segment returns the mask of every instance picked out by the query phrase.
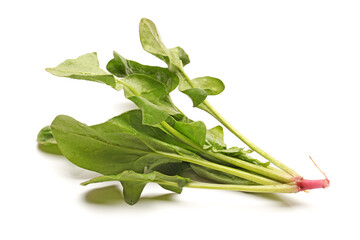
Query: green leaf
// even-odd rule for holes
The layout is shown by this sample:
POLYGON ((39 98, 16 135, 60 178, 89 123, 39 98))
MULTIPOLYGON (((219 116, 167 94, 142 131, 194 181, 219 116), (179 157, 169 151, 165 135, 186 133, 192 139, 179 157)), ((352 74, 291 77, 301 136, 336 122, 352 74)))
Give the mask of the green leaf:
POLYGON ((38 134, 37 139, 39 149, 45 152, 59 155, 63 155, 57 145, 55 138, 53 136, 50 126, 45 126, 47 127, 42 128, 38 134))
POLYGON ((193 107, 196 107, 202 103, 206 98, 208 94, 207 93, 207 92, 199 88, 190 88, 188 89, 182 91, 182 92, 189 96, 193 103, 193 107))
POLYGON ((154 172, 143 174, 137 173, 133 171, 125 171, 121 173, 116 175, 107 175, 94 178, 88 181, 82 183, 83 186, 89 184, 110 181, 120 181, 123 187, 123 192, 125 200, 128 204, 132 205, 136 203, 139 199, 142 192, 144 188, 147 183, 152 182, 157 183, 171 190, 179 193, 179 189, 181 190, 187 183, 192 180, 178 176, 169 176, 158 172, 154 172))
POLYGON ((140 199, 141 195, 142 192, 146 184, 146 182, 132 181, 121 181, 121 183, 123 187, 123 192, 124 200, 130 205, 134 205, 140 199))
POLYGON ((145 98, 137 96, 133 96, 128 98, 133 102, 141 109, 142 113, 143 119, 142 123, 146 125, 154 126, 159 124, 164 121, 169 117, 169 114, 160 107, 145 98))
POLYGON ((181 47, 177 47, 170 49, 167 48, 162 41, 157 29, 154 23, 150 19, 143 18, 140 22, 139 27, 140 39, 143 49, 148 52, 152 54, 165 62, 169 66, 170 70, 180 69, 184 66, 190 62, 189 58, 185 51, 181 47))
POLYGON ((224 89, 225 87, 223 83, 220 79, 212 77, 206 76, 205 77, 201 77, 197 78, 191 80, 192 83, 194 88, 199 88, 204 90, 209 95, 217 95, 221 93, 224 89))
POLYGON ((207 129, 206 137, 206 141, 207 145, 211 148, 214 148, 219 150, 226 149, 226 145, 224 141, 224 136, 223 129, 221 126, 217 126, 213 128, 208 130, 207 129))
POLYGON ((183 115, 176 107, 172 102, 167 92, 164 84, 154 78, 144 74, 132 74, 120 80, 124 84, 125 95, 128 99, 132 101, 142 110, 143 114, 143 123, 147 125, 157 125, 168 118, 171 115, 183 115))
POLYGON ((62 115, 56 117, 51 126, 51 130, 59 148, 65 157, 77 166, 106 175, 111 174, 117 174, 125 170, 131 170, 142 173, 168 163, 181 163, 182 161, 176 159, 176 157, 166 157, 159 153, 168 153, 176 156, 180 155, 200 159, 197 155, 181 147, 162 141, 151 136, 133 129, 129 125, 123 124, 127 120, 120 120, 127 115, 125 114, 112 119, 107 122, 90 127, 70 117, 62 115))
POLYGON ((62 77, 66 77, 76 79, 80 79, 98 82, 106 84, 112 87, 117 90, 121 90, 122 88, 121 84, 117 83, 117 82, 114 76, 106 72, 99 68, 99 63, 97 57, 97 55, 94 51, 93 53, 89 53, 81 56, 76 59, 70 59, 65 61, 56 67, 54 68, 46 68, 46 72, 47 71, 56 76, 62 77))
POLYGON ((49 145, 56 144, 56 141, 53 136, 52 133, 50 126, 44 126, 46 127, 42 128, 38 134, 37 138, 37 142, 40 144, 49 145))
POLYGON ((149 76, 144 74, 132 74, 120 80, 124 85, 126 87, 125 92, 125 96, 128 98, 132 96, 138 96, 143 97, 151 101, 155 101, 167 95, 166 89, 164 84, 149 76))
POLYGON ((190 89, 194 89, 196 88, 201 89, 206 92, 207 95, 215 95, 219 94, 223 91, 225 87, 222 81, 219 79, 207 76, 203 77, 196 78, 191 80, 191 85, 186 81, 181 81, 180 85, 179 86, 179 90, 183 92, 190 89))
MULTIPOLYGON (((168 93, 175 89, 179 83, 179 79, 175 73, 171 72, 168 68, 164 68, 153 66, 143 65, 137 62, 126 59, 119 54, 115 52, 113 52, 114 58, 110 60, 107 66, 107 70, 116 76, 122 78, 130 75, 136 73, 145 74, 156 79, 164 84, 167 92, 168 93)), ((185 58, 182 55, 181 57, 185 58)))
MULTIPOLYGON (((164 84, 160 82, 155 79, 144 74, 133 74, 126 77, 121 80, 125 86, 125 96, 139 107, 143 113, 143 124, 148 125, 156 125, 167 119, 169 116, 168 109, 164 110, 163 107, 159 106, 159 103, 164 103, 167 95, 164 84)), ((170 113, 176 113, 174 110, 170 113)), ((174 106, 171 105, 170 108, 174 106)))
POLYGON ((185 51, 185 50, 178 46, 179 47, 171 48, 170 51, 173 55, 174 57, 175 55, 176 59, 180 59, 182 63, 183 67, 184 66, 190 63, 190 60, 188 55, 185 51))
POLYGON ((192 122, 184 122, 174 121, 173 128, 187 137, 202 147, 205 143, 206 133, 206 127, 204 123, 200 121, 192 122))
POLYGON ((65 157, 78 166, 86 169, 104 174, 116 174, 126 170, 133 170, 139 172, 143 172, 145 168, 150 168, 154 165, 170 162, 178 162, 177 160, 165 158, 157 155, 142 141, 139 138, 128 133, 117 132, 113 133, 102 132, 99 128, 94 129, 67 116, 57 116, 51 126, 55 138, 61 151, 65 157))

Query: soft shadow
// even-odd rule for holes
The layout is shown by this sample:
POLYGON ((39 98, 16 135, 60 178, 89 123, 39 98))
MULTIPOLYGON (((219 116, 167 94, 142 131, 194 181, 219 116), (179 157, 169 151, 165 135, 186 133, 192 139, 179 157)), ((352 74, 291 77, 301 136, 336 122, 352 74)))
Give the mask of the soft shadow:
POLYGON ((249 193, 243 192, 243 194, 247 194, 255 197, 265 199, 273 202, 277 204, 281 207, 290 207, 301 206, 304 204, 291 198, 289 197, 291 196, 286 196, 273 193, 249 193))
POLYGON ((89 203, 103 205, 110 205, 121 204, 125 203, 123 196, 119 188, 115 185, 111 185, 111 186, 93 189, 89 191, 85 194, 85 201, 89 203))
MULTIPOLYGON (((93 189, 89 191, 85 194, 84 199, 87 203, 93 204, 104 205, 128 205, 125 201, 121 190, 118 186, 114 185, 110 185, 112 186, 109 186, 93 189)), ((138 202, 145 203, 160 201, 173 201, 173 196, 176 194, 172 193, 166 193, 168 194, 164 194, 153 196, 145 196, 140 198, 138 202)))

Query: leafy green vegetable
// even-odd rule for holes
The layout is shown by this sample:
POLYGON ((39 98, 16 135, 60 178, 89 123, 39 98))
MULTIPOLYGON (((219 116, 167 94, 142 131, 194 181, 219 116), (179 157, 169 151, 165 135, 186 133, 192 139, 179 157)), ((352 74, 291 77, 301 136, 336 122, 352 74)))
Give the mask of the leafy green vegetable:
POLYGON ((171 69, 177 68, 181 68, 190 62, 189 58, 185 51, 181 47, 177 47, 170 49, 166 48, 161 39, 156 27, 154 23, 148 19, 143 18, 140 22, 139 29, 140 36, 140 40, 144 50, 152 54, 167 63, 171 69))
MULTIPOLYGON (((51 126, 52 132, 62 153, 72 162, 80 167, 103 174, 116 174, 126 170, 133 170, 140 173, 149 170, 158 165, 165 164, 169 162, 181 162, 173 158, 169 158, 158 153, 158 151, 176 154, 181 152, 183 155, 189 154, 186 150, 168 144, 149 137, 144 134, 131 134, 127 131, 122 131, 121 127, 111 132, 105 131, 110 128, 108 123, 101 124, 91 127, 81 123, 70 117, 61 115, 56 117, 51 126)), ((112 119, 112 123, 118 119, 121 121, 121 115, 117 119, 112 119)))
POLYGON ((166 92, 169 93, 176 88, 179 83, 179 80, 177 76, 166 68, 163 68, 155 66, 151 66, 143 65, 134 61, 128 60, 123 57, 118 53, 114 52, 114 58, 109 61, 107 65, 107 70, 111 73, 117 77, 123 78, 135 73, 144 74, 156 79, 161 82, 165 85, 166 92))
POLYGON ((42 128, 38 134, 37 139, 38 144, 39 148, 40 149, 45 152, 61 155, 62 154, 60 150, 57 145, 56 141, 52 134, 52 132, 50 126, 45 126, 47 127, 42 128))
POLYGON ((87 185, 92 183, 96 183, 110 181, 120 181, 123 187, 123 192, 125 200, 128 204, 132 205, 136 203, 139 199, 142 192, 146 184, 149 182, 157 183, 167 189, 173 191, 177 193, 181 193, 182 189, 187 183, 192 181, 190 179, 178 176, 169 176, 155 171, 150 173, 142 174, 132 171, 127 170, 120 173, 116 175, 106 175, 97 177, 90 180, 82 183, 82 185, 87 185))
POLYGON ((112 87, 117 90, 121 90, 122 86, 116 82, 114 76, 104 71, 99 68, 99 63, 97 57, 97 53, 93 53, 89 53, 81 56, 76 59, 70 59, 65 61, 56 67, 54 68, 46 68, 46 72, 47 71, 56 76, 87 80, 98 82, 106 84, 112 87))
POLYGON ((190 61, 188 54, 180 47, 167 48, 162 41, 154 23, 147 19, 142 19, 139 26, 140 40, 144 50, 164 61, 168 66, 167 68, 146 65, 127 59, 115 52, 106 67, 109 73, 100 68, 96 53, 85 54, 75 59, 69 59, 54 68, 45 69, 56 76, 93 81, 106 84, 117 90, 124 89, 124 97, 136 104, 138 108, 121 114, 103 123, 89 126, 68 116, 60 115, 55 118, 51 125, 40 130, 37 139, 40 150, 63 155, 74 164, 82 168, 102 174, 103 175, 82 183, 84 185, 109 181, 117 181, 121 183, 125 200, 128 204, 135 204, 139 199, 143 190, 147 183, 155 183, 166 189, 180 194, 184 187, 232 190, 252 192, 296 192, 307 189, 325 187, 329 184, 329 180, 305 180, 294 171, 259 148, 247 139, 225 120, 206 99, 208 95, 218 95, 225 89, 224 84, 220 79, 208 76, 191 79, 185 74, 184 68, 190 61), (250 149, 235 147, 228 148, 224 140, 224 133, 221 125, 208 129, 203 121, 194 121, 184 114, 173 102, 169 94, 177 88, 192 99, 193 106, 206 111, 247 145, 250 149), (269 161, 260 161, 251 156, 253 150, 269 161), (278 167, 270 166, 270 162, 278 167))
POLYGON ((182 83, 179 87, 180 92, 181 91, 185 91, 191 89, 200 89, 206 92, 207 95, 217 95, 221 93, 224 89, 225 87, 222 81, 219 79, 213 77, 205 76, 206 77, 202 77, 196 78, 191 80, 191 86, 188 82, 184 81, 182 83))

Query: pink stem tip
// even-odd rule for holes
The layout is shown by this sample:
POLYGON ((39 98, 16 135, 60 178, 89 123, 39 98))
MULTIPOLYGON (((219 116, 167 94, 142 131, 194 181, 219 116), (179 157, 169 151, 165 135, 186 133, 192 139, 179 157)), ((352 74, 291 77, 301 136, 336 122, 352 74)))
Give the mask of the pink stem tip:
POLYGON ((330 183, 330 181, 326 178, 327 179, 315 180, 299 179, 297 182, 297 186, 300 192, 301 191, 310 190, 312 189, 325 188, 329 187, 330 183))

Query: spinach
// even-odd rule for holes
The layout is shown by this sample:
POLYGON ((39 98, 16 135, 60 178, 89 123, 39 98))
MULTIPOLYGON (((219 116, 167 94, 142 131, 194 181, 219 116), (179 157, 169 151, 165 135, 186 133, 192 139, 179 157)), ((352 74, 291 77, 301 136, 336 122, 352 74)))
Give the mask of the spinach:
POLYGON ((65 115, 58 115, 50 125, 40 130, 37 138, 40 149, 49 152, 63 155, 74 164, 85 169, 97 172, 102 175, 83 183, 83 185, 108 181, 118 181, 122 184, 125 201, 129 204, 135 204, 139 199, 146 184, 151 182, 176 193, 181 193, 183 187, 200 188, 223 189, 252 192, 297 192, 301 190, 328 186, 328 180, 305 180, 293 170, 260 149, 241 134, 214 109, 207 100, 207 95, 219 95, 226 88, 220 79, 208 76, 191 79, 185 74, 184 67, 191 62, 188 55, 181 47, 167 48, 162 41, 154 23, 147 19, 142 19, 139 26, 140 40, 144 50, 164 61, 168 66, 167 68, 146 65, 125 58, 114 51, 113 57, 106 65, 106 71, 100 68, 96 53, 88 53, 77 58, 67 60, 54 68, 45 69, 56 76, 99 82, 110 86, 118 91, 123 90, 125 98, 136 104, 138 108, 121 114, 101 124, 89 126, 65 115), (172 101, 170 93, 177 89, 190 97, 194 106, 207 112, 245 143, 250 149, 235 147, 228 148, 224 141, 223 129, 220 125, 210 129, 201 121, 194 121, 184 114, 172 101), (254 151, 264 157, 268 162, 259 161, 250 155, 254 151), (203 178, 205 181, 185 177, 186 171, 203 178))

